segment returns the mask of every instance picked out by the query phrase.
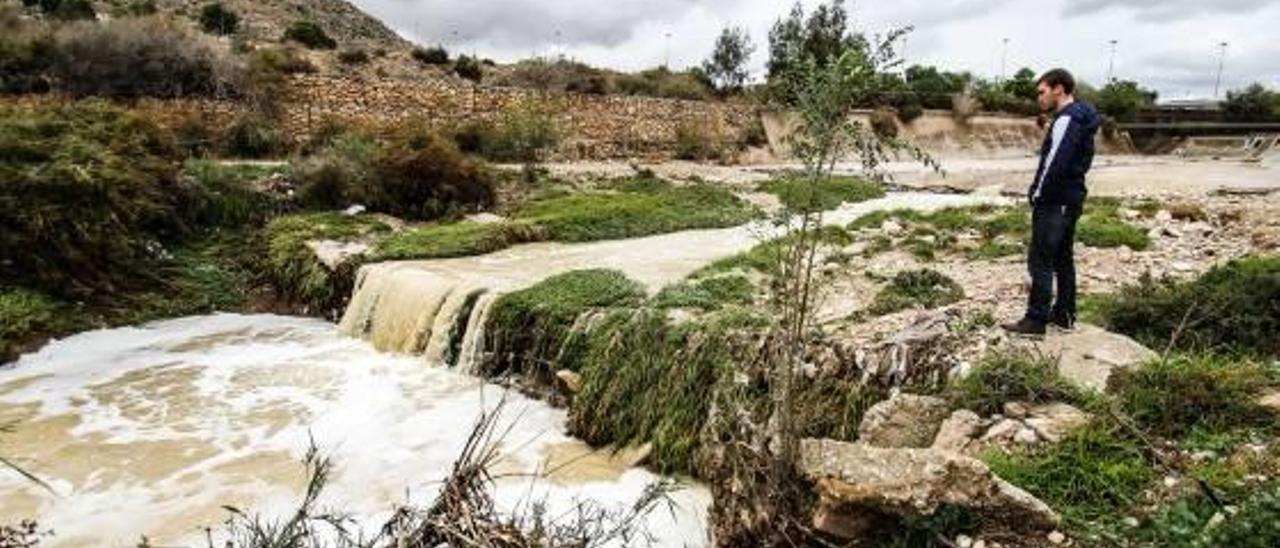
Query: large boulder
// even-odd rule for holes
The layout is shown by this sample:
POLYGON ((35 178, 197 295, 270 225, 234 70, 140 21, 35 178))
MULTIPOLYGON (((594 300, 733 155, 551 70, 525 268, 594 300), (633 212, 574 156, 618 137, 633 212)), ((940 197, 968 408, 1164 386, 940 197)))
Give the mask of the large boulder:
POLYGON ((1042 340, 1022 343, 1033 345, 1041 353, 1060 357, 1060 372, 1066 378, 1082 386, 1098 390, 1105 389, 1107 381, 1113 371, 1119 368, 1131 368, 1156 358, 1155 352, 1126 336, 1110 332, 1095 326, 1080 323, 1073 332, 1058 332, 1053 330, 1042 340))
POLYGON ((969 449, 975 437, 981 434, 984 423, 983 419, 971 410, 962 409, 954 412, 941 424, 931 448, 960 453, 969 449))
POLYGON ((823 439, 803 439, 801 443, 799 465, 801 473, 816 484, 819 501, 814 517, 814 527, 841 538, 858 538, 860 534, 871 532, 878 516, 930 516, 943 505, 955 505, 970 509, 1015 531, 1038 532, 1053 530, 1060 520, 1059 516, 1047 505, 1021 489, 999 478, 981 461, 952 452, 935 449, 887 448, 823 439))
POLYGON ((865 412, 859 428, 859 439, 865 443, 879 447, 911 447, 920 448, 929 447, 933 442, 943 421, 947 419, 950 412, 948 403, 944 400, 936 397, 907 394, 898 394, 887 400, 877 403, 865 412))

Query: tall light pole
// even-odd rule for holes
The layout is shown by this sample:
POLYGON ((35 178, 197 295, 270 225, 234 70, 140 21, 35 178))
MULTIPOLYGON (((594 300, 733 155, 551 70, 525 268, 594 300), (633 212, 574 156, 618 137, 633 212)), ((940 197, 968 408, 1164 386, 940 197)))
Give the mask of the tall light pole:
POLYGON ((564 60, 564 54, 562 42, 562 33, 558 28, 555 32, 555 40, 557 56, 558 60, 564 60))
POLYGON ((664 60, 663 67, 669 69, 670 51, 670 41, 672 34, 671 32, 666 32, 664 35, 665 42, 664 49, 664 60))
POLYGON ((1106 83, 1110 83, 1113 79, 1114 64, 1117 44, 1117 40, 1113 39, 1109 41, 1110 47, 1110 58, 1107 72, 1106 83))
POLYGON ((1005 79, 1006 71, 1007 49, 1010 39, 1006 37, 1002 39, 1002 50, 1001 59, 1000 80, 1002 83, 1005 79))
POLYGON ((1219 94, 1226 53, 1229 43, 1225 41, 1218 44, 1220 49, 1219 62, 1217 71, 1217 75, 1215 83, 1214 99, 1218 98, 1219 94))

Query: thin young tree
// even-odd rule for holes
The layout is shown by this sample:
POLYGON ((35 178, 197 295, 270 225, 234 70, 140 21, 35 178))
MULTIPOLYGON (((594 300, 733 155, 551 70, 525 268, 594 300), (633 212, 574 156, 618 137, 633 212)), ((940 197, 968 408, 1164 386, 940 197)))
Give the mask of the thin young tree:
POLYGON ((746 30, 741 27, 725 27, 716 41, 712 54, 702 65, 703 70, 712 81, 717 91, 725 94, 741 90, 749 75, 747 64, 751 56, 755 51, 755 46, 746 30))

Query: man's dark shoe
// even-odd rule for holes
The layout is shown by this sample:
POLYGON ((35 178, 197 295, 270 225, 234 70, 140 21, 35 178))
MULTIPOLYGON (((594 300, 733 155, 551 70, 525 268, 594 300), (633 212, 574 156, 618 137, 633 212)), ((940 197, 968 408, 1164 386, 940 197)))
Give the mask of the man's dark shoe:
POLYGON ((1057 313, 1051 315, 1050 322, 1053 325, 1061 329, 1068 331, 1074 330, 1075 326, 1075 318, 1073 315, 1065 313, 1057 313))
POLYGON ((1024 318, 1015 323, 1002 324, 1003 329, 1011 333, 1025 335, 1044 335, 1046 332, 1045 324, 1036 321, 1028 318, 1024 318))

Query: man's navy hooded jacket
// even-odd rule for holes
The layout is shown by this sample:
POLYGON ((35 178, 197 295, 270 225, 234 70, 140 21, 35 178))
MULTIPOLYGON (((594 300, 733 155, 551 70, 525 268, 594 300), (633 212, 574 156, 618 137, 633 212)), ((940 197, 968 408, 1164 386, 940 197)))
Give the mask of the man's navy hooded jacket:
POLYGON ((1028 193, 1031 203, 1039 205, 1081 205, 1086 198, 1085 175, 1091 166, 1095 151, 1094 142, 1101 119, 1096 109, 1087 103, 1073 102, 1057 114, 1051 127, 1042 144, 1039 167, 1028 193))

